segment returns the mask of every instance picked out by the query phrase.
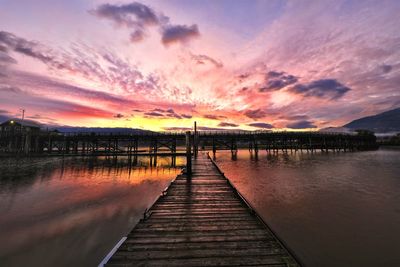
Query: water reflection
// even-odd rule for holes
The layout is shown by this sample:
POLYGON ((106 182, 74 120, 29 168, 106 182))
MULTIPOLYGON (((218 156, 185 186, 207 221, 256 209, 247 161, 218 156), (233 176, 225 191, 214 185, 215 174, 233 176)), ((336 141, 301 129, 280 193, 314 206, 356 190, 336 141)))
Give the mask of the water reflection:
POLYGON ((0 164, 0 265, 5 266, 38 266, 96 266, 120 238, 128 233, 140 218, 143 212, 178 173, 184 164, 184 159, 178 157, 174 163, 170 157, 158 157, 155 168, 153 159, 145 157, 130 158, 126 157, 110 158, 101 158, 67 158, 19 159, 3 159, 0 164))
POLYGON ((381 149, 377 151, 324 153, 318 152, 268 153, 264 151, 259 151, 258 159, 246 150, 240 150, 235 161, 231 160, 231 154, 222 152, 216 155, 218 164, 227 176, 256 209, 259 213, 290 246, 307 266, 400 266, 400 255, 398 251, 398 240, 400 236, 400 149, 381 149))

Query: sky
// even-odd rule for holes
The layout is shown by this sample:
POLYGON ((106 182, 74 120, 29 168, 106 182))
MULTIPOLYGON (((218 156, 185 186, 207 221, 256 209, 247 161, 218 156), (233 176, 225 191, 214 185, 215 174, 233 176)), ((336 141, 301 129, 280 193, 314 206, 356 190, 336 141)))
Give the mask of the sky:
POLYGON ((0 0, 0 120, 21 116, 21 110, 25 109, 25 117, 47 125, 61 125, 95 127, 126 127, 162 131, 191 128, 195 120, 202 129, 285 130, 312 130, 341 126, 355 119, 400 107, 400 1, 302 0, 153 0, 133 1, 89 0, 0 0))

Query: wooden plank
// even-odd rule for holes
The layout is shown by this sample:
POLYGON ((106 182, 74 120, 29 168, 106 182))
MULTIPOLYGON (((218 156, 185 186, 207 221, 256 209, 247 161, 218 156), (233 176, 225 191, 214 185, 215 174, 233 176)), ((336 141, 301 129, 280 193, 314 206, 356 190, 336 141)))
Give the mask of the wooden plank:
POLYGON ((247 241, 236 241, 214 242, 191 242, 169 243, 148 243, 144 244, 138 243, 125 243, 120 246, 121 251, 158 251, 171 250, 176 251, 180 250, 201 249, 218 249, 216 248, 225 249, 245 249, 250 247, 253 248, 269 248, 273 247, 276 248, 280 248, 280 246, 276 244, 275 240, 271 239, 268 241, 253 241, 255 240, 247 241))
POLYGON ((233 231, 238 230, 255 230, 260 229, 260 225, 256 224, 252 224, 246 223, 248 224, 240 224, 234 225, 232 224, 228 225, 224 224, 220 225, 209 224, 197 225, 182 225, 160 224, 156 224, 145 226, 136 227, 135 231, 139 232, 142 231, 166 231, 170 232, 177 231, 183 232, 212 231, 217 231, 221 232, 233 230, 233 231))
POLYGON ((241 199, 234 189, 207 157, 200 156, 192 161, 192 175, 190 179, 180 174, 167 190, 166 195, 160 197, 150 209, 146 220, 141 220, 137 225, 128 235, 126 240, 114 254, 106 265, 111 266, 245 266, 300 266, 293 258, 265 225, 255 216, 241 199))
POLYGON ((241 221, 231 221, 227 220, 219 221, 199 221, 195 224, 191 221, 173 221, 169 223, 165 222, 159 222, 152 220, 147 220, 139 224, 135 227, 138 228, 148 228, 155 227, 153 228, 172 227, 203 227, 201 226, 216 227, 223 226, 228 227, 233 226, 231 227, 242 226, 244 227, 249 225, 251 226, 255 225, 256 226, 260 226, 262 225, 258 222, 253 220, 241 221))
POLYGON ((224 248, 202 249, 185 249, 175 250, 173 254, 171 251, 159 251, 155 250, 151 251, 146 251, 124 250, 120 249, 119 256, 123 256, 132 258, 136 260, 145 260, 152 259, 150 260, 169 259, 181 259, 196 258, 219 257, 230 257, 228 256, 236 257, 240 256, 245 257, 249 257, 253 256, 256 257, 263 256, 280 255, 284 254, 284 250, 279 247, 262 247, 254 248, 224 248))
POLYGON ((265 229, 260 228, 252 229, 233 229, 233 228, 228 231, 222 231, 219 229, 210 229, 200 230, 199 228, 195 229, 182 230, 156 229, 145 229, 135 229, 135 231, 129 234, 128 237, 173 237, 171 238, 180 237, 188 237, 186 236, 195 237, 219 237, 242 236, 253 236, 251 235, 269 237, 267 236, 271 236, 263 230, 265 229))
POLYGON ((149 260, 142 261, 136 260, 132 258, 122 256, 118 256, 111 259, 108 265, 111 266, 181 266, 238 266, 257 266, 255 265, 272 266, 276 267, 279 266, 285 266, 287 267, 285 259, 279 256, 277 257, 273 255, 272 256, 244 257, 222 257, 194 258, 196 257, 185 259, 177 259, 149 260), (130 264, 132 265, 125 265, 130 264))
MULTIPOLYGON (((168 243, 191 242, 216 242, 239 241, 268 241, 273 240, 273 237, 266 234, 262 236, 257 235, 249 236, 190 236, 162 237, 128 237, 125 243, 143 243, 141 244, 150 243, 164 243, 164 244, 168 243)), ((118 251, 115 253, 118 254, 118 251)))

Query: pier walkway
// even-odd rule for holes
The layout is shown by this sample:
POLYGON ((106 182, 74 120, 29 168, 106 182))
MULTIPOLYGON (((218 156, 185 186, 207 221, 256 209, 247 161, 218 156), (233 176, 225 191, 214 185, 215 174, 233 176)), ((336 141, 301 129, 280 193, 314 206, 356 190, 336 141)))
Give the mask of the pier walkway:
POLYGON ((145 215, 146 219, 141 220, 129 234, 123 243, 107 262, 105 266, 268 266, 301 266, 291 253, 254 211, 246 201, 225 177, 216 164, 205 154, 199 154, 197 158, 192 161, 192 175, 190 179, 183 174, 178 176, 154 204, 145 215))

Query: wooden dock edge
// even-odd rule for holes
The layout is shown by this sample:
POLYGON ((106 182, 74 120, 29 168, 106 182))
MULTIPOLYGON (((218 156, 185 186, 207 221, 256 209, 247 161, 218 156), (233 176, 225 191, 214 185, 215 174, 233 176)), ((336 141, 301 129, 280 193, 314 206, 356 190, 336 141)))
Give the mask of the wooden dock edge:
POLYGON ((235 193, 244 204, 255 217, 271 232, 273 236, 281 246, 301 267, 305 267, 305 265, 299 258, 295 253, 287 244, 264 220, 251 205, 246 199, 237 189, 230 181, 225 175, 218 165, 212 158, 209 153, 210 152, 207 152, 207 156, 218 171, 227 181, 227 182, 233 189, 235 193))
MULTIPOLYGON (((160 198, 166 195, 166 193, 171 185, 175 182, 176 178, 184 174, 184 168, 182 168, 181 173, 176 176, 164 189, 155 199, 149 207, 150 208, 146 208, 143 214, 143 216, 132 228, 128 233, 130 233, 136 227, 138 223, 145 220, 151 216, 151 212, 150 211, 151 209, 160 198)), ((127 238, 126 236, 123 236, 111 250, 110 250, 99 264, 98 267, 104 267, 111 258, 113 255, 124 242, 127 238)))

